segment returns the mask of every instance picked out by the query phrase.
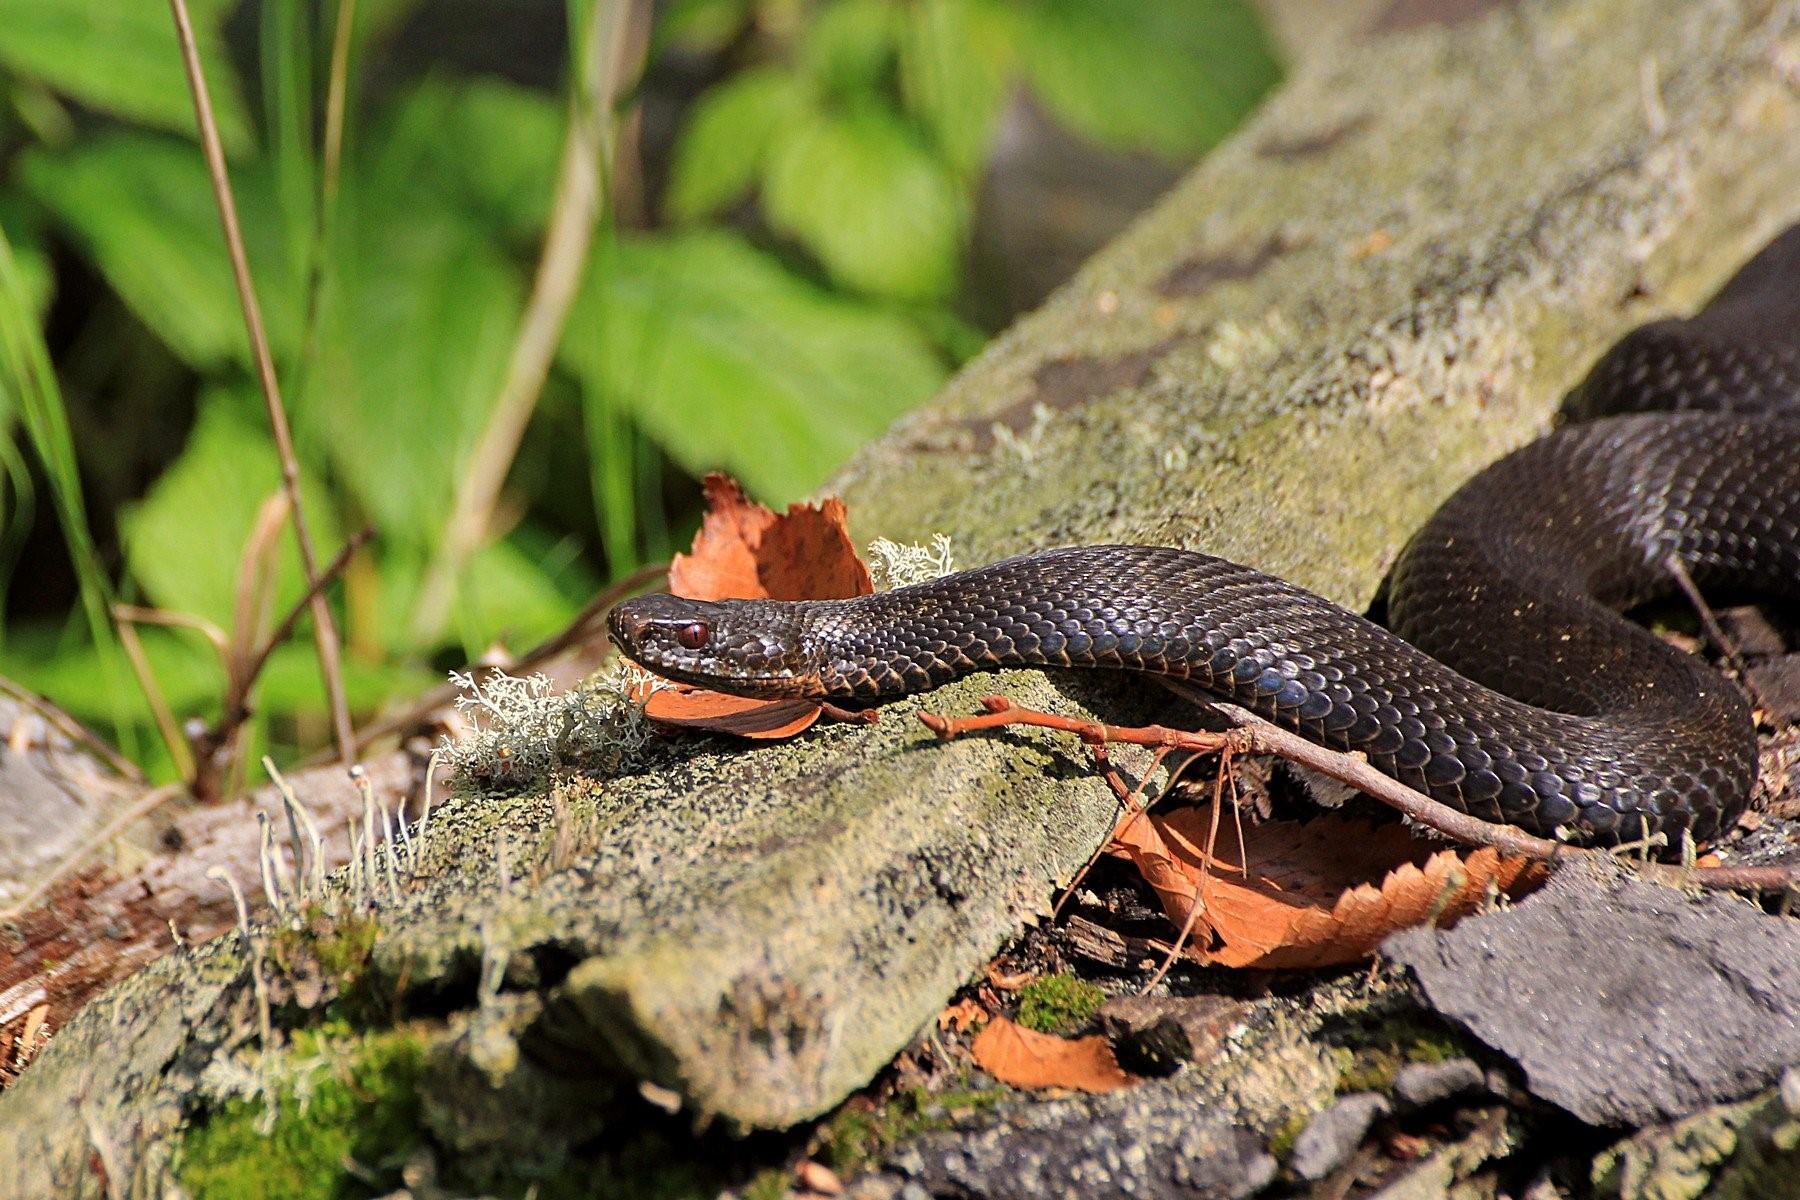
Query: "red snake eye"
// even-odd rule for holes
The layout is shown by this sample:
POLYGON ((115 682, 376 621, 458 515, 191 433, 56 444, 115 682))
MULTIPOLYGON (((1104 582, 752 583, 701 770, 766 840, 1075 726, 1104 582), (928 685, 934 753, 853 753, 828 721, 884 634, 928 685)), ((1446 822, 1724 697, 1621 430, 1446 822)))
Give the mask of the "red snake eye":
POLYGON ((676 634, 676 639, 681 646, 690 650, 698 650, 706 645, 710 636, 710 627, 702 622, 693 622, 681 627, 676 634))

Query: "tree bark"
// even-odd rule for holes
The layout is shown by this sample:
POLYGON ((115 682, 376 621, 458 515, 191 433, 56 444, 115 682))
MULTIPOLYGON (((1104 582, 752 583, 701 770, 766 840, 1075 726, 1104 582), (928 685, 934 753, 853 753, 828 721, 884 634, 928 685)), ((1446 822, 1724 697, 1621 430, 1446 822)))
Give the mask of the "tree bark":
MULTIPOLYGON (((1290 78, 1255 118, 1039 311, 1002 336, 931 403, 860 454, 837 480, 859 538, 951 536, 962 565, 1061 542, 1140 541, 1203 548, 1282 575, 1354 608, 1366 604, 1405 536, 1469 473, 1545 429, 1562 394, 1625 329, 1658 315, 1692 309, 1800 210, 1800 2, 1661 5, 1625 0, 1364 0, 1326 5, 1270 0, 1266 10, 1289 51, 1290 78)), ((1131 721, 1153 702, 1124 683, 1022 672, 968 682, 886 709, 874 728, 828 727, 782 747, 697 742, 646 773, 571 783, 558 798, 496 797, 450 805, 435 818, 430 871, 381 916, 374 966, 398 987, 476 1005, 475 963, 510 961, 512 987, 541 993, 559 1045, 593 1048, 596 1066, 674 1090, 687 1107, 751 1127, 780 1127, 823 1112, 873 1075, 1089 855, 1110 826, 1116 806, 1074 747, 1037 735, 937 744, 911 714, 972 711, 978 696, 1001 689, 1036 707, 1131 721)), ((205 1057, 224 1045, 248 976, 235 939, 152 965, 72 1021, 0 1103, 0 1152, 29 1194, 96 1193, 96 1133, 131 1180, 152 1179, 178 1138, 184 1097, 205 1057)))

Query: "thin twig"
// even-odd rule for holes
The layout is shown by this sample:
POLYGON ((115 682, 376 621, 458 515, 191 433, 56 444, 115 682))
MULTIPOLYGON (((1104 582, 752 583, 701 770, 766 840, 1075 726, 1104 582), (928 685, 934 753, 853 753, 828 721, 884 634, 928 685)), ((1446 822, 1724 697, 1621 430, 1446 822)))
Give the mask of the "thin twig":
POLYGON ((1683 563, 1675 554, 1669 554, 1663 564, 1698 616, 1708 640, 1727 661, 1754 706, 1767 712, 1772 708, 1760 693, 1750 673, 1739 647, 1725 632, 1683 563))
POLYGON ((619 93, 624 62, 613 50, 632 4, 627 0, 595 0, 585 62, 572 97, 555 195, 531 293, 497 399, 460 479, 440 548, 425 572, 411 628, 416 641, 434 640, 448 617, 456 584, 467 561, 486 536, 505 481, 537 403, 578 292, 602 210, 614 97, 619 93))
MULTIPOLYGON (((169 0, 196 112, 199 131, 247 331, 280 462, 284 490, 288 496, 301 563, 309 589, 316 588, 319 572, 299 490, 299 469, 277 377, 251 275, 223 151, 185 0, 169 0)), ((324 595, 314 592, 312 603, 316 644, 340 757, 347 767, 354 759, 353 731, 342 680, 339 643, 334 619, 324 595)))
POLYGON ((116 633, 141 690, 150 708, 154 721, 179 774, 185 779, 191 778, 194 768, 193 752, 156 678, 131 620, 115 608, 114 615, 116 633))
POLYGON ((350 537, 303 595, 298 598, 250 658, 240 677, 234 677, 220 720, 212 732, 213 740, 222 742, 248 716, 247 697, 274 651, 288 639, 299 620, 321 593, 344 572, 355 553, 373 537, 373 526, 365 526, 350 537))
MULTIPOLYGON (((1448 838, 1466 844, 1491 847, 1503 853, 1549 862, 1584 857, 1620 862, 1607 850, 1579 847, 1535 836, 1514 827, 1486 822, 1441 803, 1374 769, 1363 756, 1330 750, 1280 728, 1236 705, 1220 702, 1175 681, 1163 680, 1165 685, 1214 709, 1236 728, 1225 733, 1180 731, 1163 726, 1123 727, 1025 709, 998 695, 984 699, 985 715, 955 719, 920 713, 920 720, 945 740, 967 733, 1019 724, 1072 733, 1091 745, 1112 742, 1217 753, 1229 746, 1233 751, 1273 753, 1349 785, 1448 838)), ((1784 891, 1800 887, 1800 869, 1785 867, 1698 867, 1644 862, 1630 864, 1638 873, 1664 884, 1729 890, 1784 891)))
POLYGON ((73 742, 104 760, 115 773, 134 782, 143 782, 143 774, 140 768, 122 755, 102 738, 71 715, 45 698, 37 695, 11 679, 0 675, 0 691, 35 711, 47 722, 73 742))
MULTIPOLYGON (((599 593, 559 632, 515 660, 508 669, 518 673, 526 673, 594 635, 607 612, 618 603, 666 574, 670 565, 666 562, 646 565, 610 585, 599 593)), ((406 710, 377 719, 357 733, 355 744, 359 753, 380 738, 415 725, 452 702, 462 693, 457 684, 445 683, 428 690, 406 710)), ((462 672, 480 680, 497 668, 487 664, 469 664, 462 672)))

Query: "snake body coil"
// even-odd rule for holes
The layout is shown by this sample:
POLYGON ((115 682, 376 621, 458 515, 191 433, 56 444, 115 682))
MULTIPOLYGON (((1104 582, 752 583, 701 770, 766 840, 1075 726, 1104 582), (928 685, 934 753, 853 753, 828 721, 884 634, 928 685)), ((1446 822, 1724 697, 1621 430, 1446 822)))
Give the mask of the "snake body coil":
POLYGON ((1601 360, 1570 409, 1713 409, 1720 411, 1635 412, 1562 428, 1506 457, 1463 486, 1410 542, 1390 578, 1387 630, 1288 582, 1206 554, 1156 546, 1085 546, 1032 553, 914 586, 849 600, 697 602, 653 595, 619 606, 610 624, 621 650, 659 674, 739 694, 874 700, 933 688, 970 672, 1017 666, 1098 667, 1176 676, 1334 749, 1362 751, 1379 770, 1475 816, 1599 842, 1712 836, 1744 809, 1756 774, 1756 741, 1748 705, 1735 685, 1619 614, 1673 589, 1672 560, 1705 589, 1800 599, 1800 296, 1767 257, 1800 262, 1800 230, 1780 240, 1696 318, 1639 329, 1601 360))

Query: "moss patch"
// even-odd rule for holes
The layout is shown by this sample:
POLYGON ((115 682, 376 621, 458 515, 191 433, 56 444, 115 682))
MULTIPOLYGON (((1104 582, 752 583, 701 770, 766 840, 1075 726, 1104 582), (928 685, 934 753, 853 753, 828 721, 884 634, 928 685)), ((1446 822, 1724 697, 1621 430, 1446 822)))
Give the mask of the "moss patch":
POLYGON ((1451 1058, 1464 1056, 1467 1052, 1448 1031, 1399 1014, 1391 1014, 1372 1024, 1347 1031, 1333 1050, 1338 1072, 1337 1091, 1343 1093, 1362 1091, 1386 1092, 1391 1089, 1394 1077, 1401 1067, 1415 1063, 1439 1063, 1451 1058))
POLYGON ((1102 989, 1067 973, 1039 977, 1020 991, 1017 1023, 1040 1033, 1066 1035, 1086 1025, 1094 1016, 1106 998, 1102 989))
POLYGON ((992 1108, 1008 1095, 1007 1088, 953 1088, 933 1093, 921 1087, 896 1095, 877 1108, 870 1109, 845 1106, 820 1128, 817 1138, 817 1156, 840 1175, 848 1176, 874 1163, 902 1143, 920 1134, 949 1129, 963 1118, 992 1108))
POLYGON ((229 1101, 185 1138, 178 1174, 194 1200, 225 1200, 253 1196, 269 1200, 354 1200, 381 1195, 401 1185, 399 1170, 418 1139, 419 1113, 417 1086, 425 1050, 423 1039, 407 1029, 353 1036, 342 1024, 296 1034, 290 1058, 297 1065, 321 1059, 316 1069, 296 1071, 273 1097, 277 1106, 271 1122, 267 1098, 229 1101))

